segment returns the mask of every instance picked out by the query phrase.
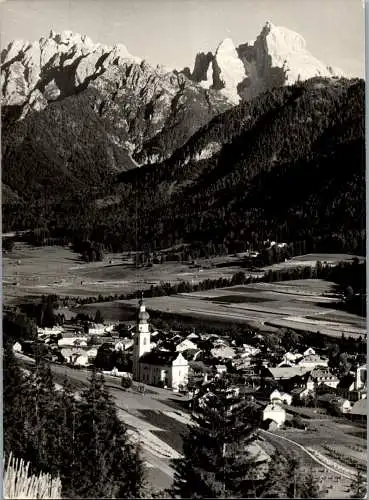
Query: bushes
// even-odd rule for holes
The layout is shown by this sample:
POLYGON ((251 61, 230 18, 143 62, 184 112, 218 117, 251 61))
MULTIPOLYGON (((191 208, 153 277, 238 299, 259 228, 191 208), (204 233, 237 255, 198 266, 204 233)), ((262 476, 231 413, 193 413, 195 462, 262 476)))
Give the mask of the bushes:
POLYGON ((121 384, 124 389, 128 389, 132 387, 133 381, 132 383, 132 378, 128 376, 123 376, 121 379, 121 384))

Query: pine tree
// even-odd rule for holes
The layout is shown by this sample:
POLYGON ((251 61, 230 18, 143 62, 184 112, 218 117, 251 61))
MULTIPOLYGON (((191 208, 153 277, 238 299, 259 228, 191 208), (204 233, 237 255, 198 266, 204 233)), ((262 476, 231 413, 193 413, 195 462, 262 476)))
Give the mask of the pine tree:
POLYGON ((26 456, 25 458, 30 461, 37 472, 48 472, 52 474, 58 474, 58 462, 56 458, 58 454, 58 442, 57 435, 59 430, 56 421, 60 408, 58 404, 52 372, 49 364, 42 359, 36 359, 36 368, 29 381, 29 387, 27 393, 27 404, 28 412, 25 419, 24 430, 24 434, 27 445, 26 456))
POLYGON ((71 467, 69 477, 64 476, 65 495, 72 498, 79 497, 103 498, 138 497, 143 483, 143 468, 139 448, 129 441, 126 427, 118 418, 115 407, 104 386, 103 379, 94 372, 91 379, 89 388, 82 393, 77 412, 74 431, 73 470, 71 467))
POLYGON ((183 458, 172 463, 175 469, 175 476, 171 494, 183 498, 224 498, 231 497, 238 498, 256 495, 254 481, 257 467, 254 461, 247 452, 247 448, 255 439, 255 433, 258 426, 260 417, 253 404, 233 394, 228 379, 224 378, 213 383, 211 387, 211 393, 207 394, 203 404, 197 404, 196 411, 192 414, 193 424, 189 425, 188 433, 184 437, 183 458))
POLYGON ((313 469, 311 467, 306 474, 301 474, 297 491, 298 495, 298 498, 317 499, 321 498, 321 492, 318 485, 316 478, 313 473, 313 469))
POLYGON ((357 469, 355 479, 351 485, 352 490, 352 494, 351 498, 356 499, 360 499, 365 498, 365 497, 367 493, 367 485, 365 479, 361 470, 357 469))
POLYGON ((3 415, 4 447, 5 456, 10 456, 11 453, 18 457, 24 456, 25 449, 24 430, 25 417, 28 413, 26 405, 26 400, 27 382, 20 368, 14 355, 11 342, 7 342, 4 347, 3 366, 3 396, 4 400, 3 415))
POLYGON ((291 472, 288 461, 285 457, 276 453, 271 458, 268 468, 268 472, 263 485, 260 489, 259 497, 264 498, 291 498, 291 489, 293 491, 293 474, 291 477, 291 472))

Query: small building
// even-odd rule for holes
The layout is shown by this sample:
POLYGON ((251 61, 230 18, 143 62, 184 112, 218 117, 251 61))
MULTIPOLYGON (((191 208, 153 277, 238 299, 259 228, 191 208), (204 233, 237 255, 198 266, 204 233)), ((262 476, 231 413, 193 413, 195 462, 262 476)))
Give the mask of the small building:
POLYGON ((366 365, 362 365, 357 368, 354 374, 349 374, 342 378, 337 386, 337 392, 341 397, 349 399, 349 401, 354 402, 366 398, 367 389, 366 374, 366 365))
POLYGON ((62 349, 61 349, 60 353, 62 357, 65 361, 67 363, 74 366, 89 366, 91 363, 86 353, 82 350, 77 350, 69 348, 64 348, 62 349))
POLYGON ((73 361, 73 365, 76 366, 86 367, 90 365, 91 364, 88 357, 85 353, 82 353, 78 355, 75 355, 73 361))
POLYGON ((231 347, 224 345, 221 345, 221 344, 210 350, 211 354, 214 358, 221 359, 231 359, 235 357, 235 349, 231 347))
POLYGON ((112 324, 108 325, 102 324, 94 324, 93 326, 89 326, 88 330, 88 334, 91 335, 104 335, 104 334, 112 332, 114 328, 114 325, 112 324))
POLYGON ((307 348, 303 353, 302 356, 304 357, 312 355, 315 355, 316 353, 316 351, 311 347, 307 348))
POLYGON ((285 422, 286 418, 286 411, 278 404, 272 403, 267 405, 263 411, 263 421, 267 421, 269 420, 273 422, 277 425, 278 428, 282 426, 285 422))
POLYGON ((291 405, 292 401, 292 395, 291 395, 287 393, 281 392, 276 389, 271 393, 270 398, 271 403, 275 403, 279 404, 283 403, 287 405, 291 405))
POLYGON ((338 406, 341 412, 345 414, 351 412, 351 403, 347 399, 339 398, 338 401, 338 406))
POLYGON ((328 367, 328 360, 322 358, 318 355, 314 354, 310 354, 308 355, 303 357, 297 364, 298 366, 305 367, 312 370, 317 367, 328 367))
POLYGON ((189 349, 197 350, 197 344, 196 344, 192 341, 188 339, 183 340, 183 341, 176 345, 176 351, 178 352, 182 352, 189 349))
POLYGON ((133 339, 120 339, 115 343, 114 348, 114 350, 117 351, 125 351, 131 349, 133 346, 133 339))
POLYGON ((20 343, 19 342, 15 342, 13 345, 13 351, 16 352, 20 352, 22 351, 22 347, 20 343))
POLYGON ((332 388, 336 389, 339 383, 339 379, 333 374, 332 374, 328 368, 316 368, 311 371, 306 385, 307 389, 313 391, 319 386, 323 384, 332 388))
POLYGON ((300 377, 304 375, 309 372, 309 368, 302 366, 295 366, 291 367, 276 367, 274 368, 270 367, 266 368, 264 374, 266 378, 270 378, 274 380, 288 380, 296 377, 300 377))
POLYGON ((215 368, 218 375, 220 375, 227 372, 227 367, 223 364, 218 364, 220 365, 215 365, 215 368))
POLYGON ((304 357, 302 355, 298 353, 286 352, 288 353, 285 353, 281 362, 278 366, 293 366, 304 357))
POLYGON ((305 387, 295 387, 291 392, 292 397, 292 401, 296 401, 294 402, 299 403, 305 400, 308 396, 313 394, 313 392, 305 387))
POLYGON ((97 356, 98 349, 94 347, 91 348, 85 351, 85 355, 86 355, 90 363, 93 363, 97 356))
POLYGON ((58 340, 58 346, 62 348, 62 347, 83 346, 87 346, 87 337, 62 337, 64 338, 58 340))

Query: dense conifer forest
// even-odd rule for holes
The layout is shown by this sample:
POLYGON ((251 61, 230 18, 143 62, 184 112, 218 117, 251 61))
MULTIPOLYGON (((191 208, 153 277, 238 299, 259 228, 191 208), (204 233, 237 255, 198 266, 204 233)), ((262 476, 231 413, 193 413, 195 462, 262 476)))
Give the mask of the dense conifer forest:
POLYGON ((356 80, 314 78, 288 87, 274 89, 219 115, 202 128, 167 161, 105 176, 97 139, 89 156, 73 152, 73 164, 68 171, 54 163, 50 169, 45 167, 49 160, 40 154, 36 142, 47 141, 47 131, 41 131, 35 114, 21 148, 15 149, 9 145, 9 137, 21 141, 22 137, 13 126, 5 127, 3 181, 9 194, 4 201, 3 231, 38 227, 43 234, 81 243, 85 239, 103 244, 110 251, 120 251, 125 249, 154 250, 181 243, 208 246, 213 253, 241 251, 259 248, 266 239, 289 242, 300 248, 300 252, 323 251, 365 253, 364 81, 356 80), (213 142, 222 149, 212 155, 200 154, 213 142))

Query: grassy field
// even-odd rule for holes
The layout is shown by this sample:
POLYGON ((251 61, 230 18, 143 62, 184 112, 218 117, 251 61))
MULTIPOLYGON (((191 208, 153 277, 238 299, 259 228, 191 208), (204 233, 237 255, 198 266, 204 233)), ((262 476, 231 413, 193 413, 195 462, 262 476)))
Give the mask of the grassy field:
MULTIPOLYGON (((85 263, 67 247, 34 247, 17 242, 11 255, 5 255, 3 259, 3 292, 5 304, 17 301, 27 296, 39 296, 49 294, 57 294, 61 296, 92 296, 127 293, 165 282, 175 283, 185 280, 195 283, 206 279, 229 278, 237 271, 244 270, 241 266, 237 267, 237 258, 230 256, 198 261, 203 269, 195 269, 184 263, 168 263, 147 268, 136 269, 127 253, 107 255, 104 262, 85 263), (222 263, 229 263, 229 267, 210 267, 222 263)), ((159 297, 147 300, 149 308, 166 313, 246 323, 262 329, 285 327, 306 331, 317 331, 339 337, 343 332, 353 335, 362 335, 366 329, 365 319, 345 312, 329 308, 329 303, 338 299, 334 296, 333 284, 322 280, 298 280, 276 283, 262 283, 167 297, 159 297), (325 302, 325 307, 318 306, 319 302, 325 302)), ((137 308, 136 300, 95 304, 89 308, 90 313, 99 308, 107 320, 130 319, 130 308, 137 308)), ((332 263, 353 258, 342 254, 311 254, 295 258, 277 266, 306 265, 320 260, 332 263)))
MULTIPOLYGON (((219 318, 231 321, 241 321, 259 327, 265 325, 280 327, 284 326, 303 331, 317 331, 333 336, 341 336, 342 332, 351 335, 363 335, 366 330, 366 322, 364 318, 342 311, 338 311, 329 308, 329 303, 337 300, 333 293, 333 283, 316 279, 271 283, 261 283, 193 293, 181 294, 174 296, 150 298, 146 300, 149 309, 188 316, 219 318), (324 302, 324 307, 317 305, 324 302)), ((136 301, 121 301, 123 306, 136 307, 136 301)))
MULTIPOLYGON (((126 253, 114 254, 107 254, 104 262, 86 263, 68 247, 33 247, 24 243, 17 242, 11 254, 3 254, 3 290, 5 302, 10 302, 26 296, 37 296, 54 293, 63 296, 91 296, 128 293, 140 289, 146 289, 161 282, 177 283, 184 280, 195 283, 208 279, 229 278, 236 272, 245 270, 242 266, 242 256, 226 256, 198 260, 199 268, 180 263, 171 262, 151 267, 136 269, 131 256, 126 253), (226 267, 215 267, 219 265, 226 267)), ((264 268, 264 270, 314 264, 318 260, 334 263, 343 260, 350 260, 352 256, 341 254, 310 254, 296 257, 287 262, 264 268)), ((253 274, 260 276, 263 270, 253 274)))
POLYGON ((3 256, 3 295, 6 303, 14 302, 26 296, 38 296, 56 293, 61 296, 92 296, 128 293, 138 290, 148 289, 152 285, 158 285, 162 282, 178 283, 182 281, 187 281, 195 283, 207 279, 229 278, 242 268, 231 263, 229 267, 217 268, 211 268, 209 261, 204 259, 202 269, 195 269, 186 264, 171 262, 151 267, 136 269, 131 258, 126 253, 116 254, 107 254, 104 262, 86 263, 68 247, 35 247, 22 243, 16 243, 13 252, 3 256))

